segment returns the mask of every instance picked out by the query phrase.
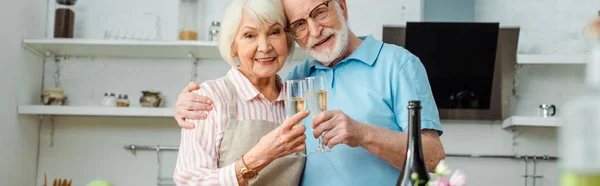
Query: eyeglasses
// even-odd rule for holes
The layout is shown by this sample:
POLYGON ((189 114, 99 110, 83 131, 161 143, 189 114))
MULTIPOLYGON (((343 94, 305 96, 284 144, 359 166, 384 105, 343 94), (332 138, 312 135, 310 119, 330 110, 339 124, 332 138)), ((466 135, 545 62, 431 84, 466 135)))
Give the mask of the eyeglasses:
MULTIPOLYGON (((308 23, 306 19, 302 19, 295 21, 288 25, 284 30, 285 31, 290 34, 293 38, 298 39, 305 37, 308 33, 308 23)), ((327 1, 319 5, 310 12, 309 17, 314 21, 318 23, 322 23, 326 22, 330 12, 328 5, 328 3, 334 0, 327 0, 327 1)))

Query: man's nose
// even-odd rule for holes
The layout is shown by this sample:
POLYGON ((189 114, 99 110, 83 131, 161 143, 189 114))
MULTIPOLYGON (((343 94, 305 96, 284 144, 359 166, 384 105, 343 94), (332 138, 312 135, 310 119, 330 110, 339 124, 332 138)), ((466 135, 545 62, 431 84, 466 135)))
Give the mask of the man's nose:
POLYGON ((321 36, 321 33, 323 29, 320 24, 316 22, 311 19, 307 19, 308 29, 309 27, 309 33, 311 37, 318 38, 321 36))

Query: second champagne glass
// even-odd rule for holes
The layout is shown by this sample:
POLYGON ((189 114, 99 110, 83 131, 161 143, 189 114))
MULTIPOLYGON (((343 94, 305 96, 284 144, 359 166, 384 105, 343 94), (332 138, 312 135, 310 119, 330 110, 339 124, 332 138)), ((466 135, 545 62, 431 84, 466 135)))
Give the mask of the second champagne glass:
MULTIPOLYGON (((313 77, 306 77, 307 84, 307 88, 305 97, 308 104, 308 108, 310 109, 311 114, 317 115, 321 112, 327 110, 327 87, 326 78, 323 76, 317 76, 313 77)), ((325 132, 319 136, 317 149, 313 152, 311 152, 312 154, 317 153, 331 152, 331 150, 326 147, 322 143, 322 138, 325 132)))
MULTIPOLYGON (((301 112, 305 110, 305 99, 304 92, 306 89, 306 80, 289 80, 284 83, 285 106, 286 116, 287 118, 291 117, 297 113, 301 112)), ((300 157, 307 156, 305 153, 300 152, 288 155, 288 157, 300 157)), ((303 124, 299 123, 292 128, 295 128, 303 124)))

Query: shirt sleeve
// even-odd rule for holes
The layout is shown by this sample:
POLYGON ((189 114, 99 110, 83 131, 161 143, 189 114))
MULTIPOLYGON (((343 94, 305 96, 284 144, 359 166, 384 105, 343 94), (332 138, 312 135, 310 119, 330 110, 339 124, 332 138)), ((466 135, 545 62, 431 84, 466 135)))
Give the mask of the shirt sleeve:
POLYGON ((207 119, 203 120, 189 120, 197 126, 193 129, 182 129, 180 146, 173 179, 176 185, 183 185, 196 186, 203 185, 220 186, 228 185, 238 186, 235 170, 235 163, 220 168, 218 167, 219 149, 219 144, 223 137, 223 129, 225 125, 224 121, 219 115, 224 114, 222 109, 218 109, 220 106, 219 99, 214 99, 215 95, 212 91, 208 90, 208 86, 201 85, 202 88, 197 93, 201 95, 207 96, 213 100, 215 109, 208 113, 207 119))
POLYGON ((433 129, 437 131, 440 136, 443 132, 439 117, 438 109, 434 99, 425 68, 417 56, 410 55, 402 65, 399 70, 392 85, 392 89, 395 102, 394 103, 394 109, 396 116, 397 123, 403 131, 407 131, 408 123, 408 102, 412 100, 417 100, 421 101, 421 129, 433 129))

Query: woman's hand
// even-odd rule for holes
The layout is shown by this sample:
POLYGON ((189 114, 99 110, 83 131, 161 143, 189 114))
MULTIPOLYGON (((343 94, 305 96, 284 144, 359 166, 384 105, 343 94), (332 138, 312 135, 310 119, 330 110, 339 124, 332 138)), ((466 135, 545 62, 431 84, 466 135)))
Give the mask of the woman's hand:
POLYGON ((303 111, 287 119, 277 128, 262 137, 258 144, 251 149, 248 153, 243 156, 247 167, 255 169, 258 171, 276 159, 296 152, 302 152, 305 148, 305 141, 306 137, 304 133, 306 129, 300 122, 309 115, 309 111, 303 111), (300 124, 295 128, 296 124, 300 124))

